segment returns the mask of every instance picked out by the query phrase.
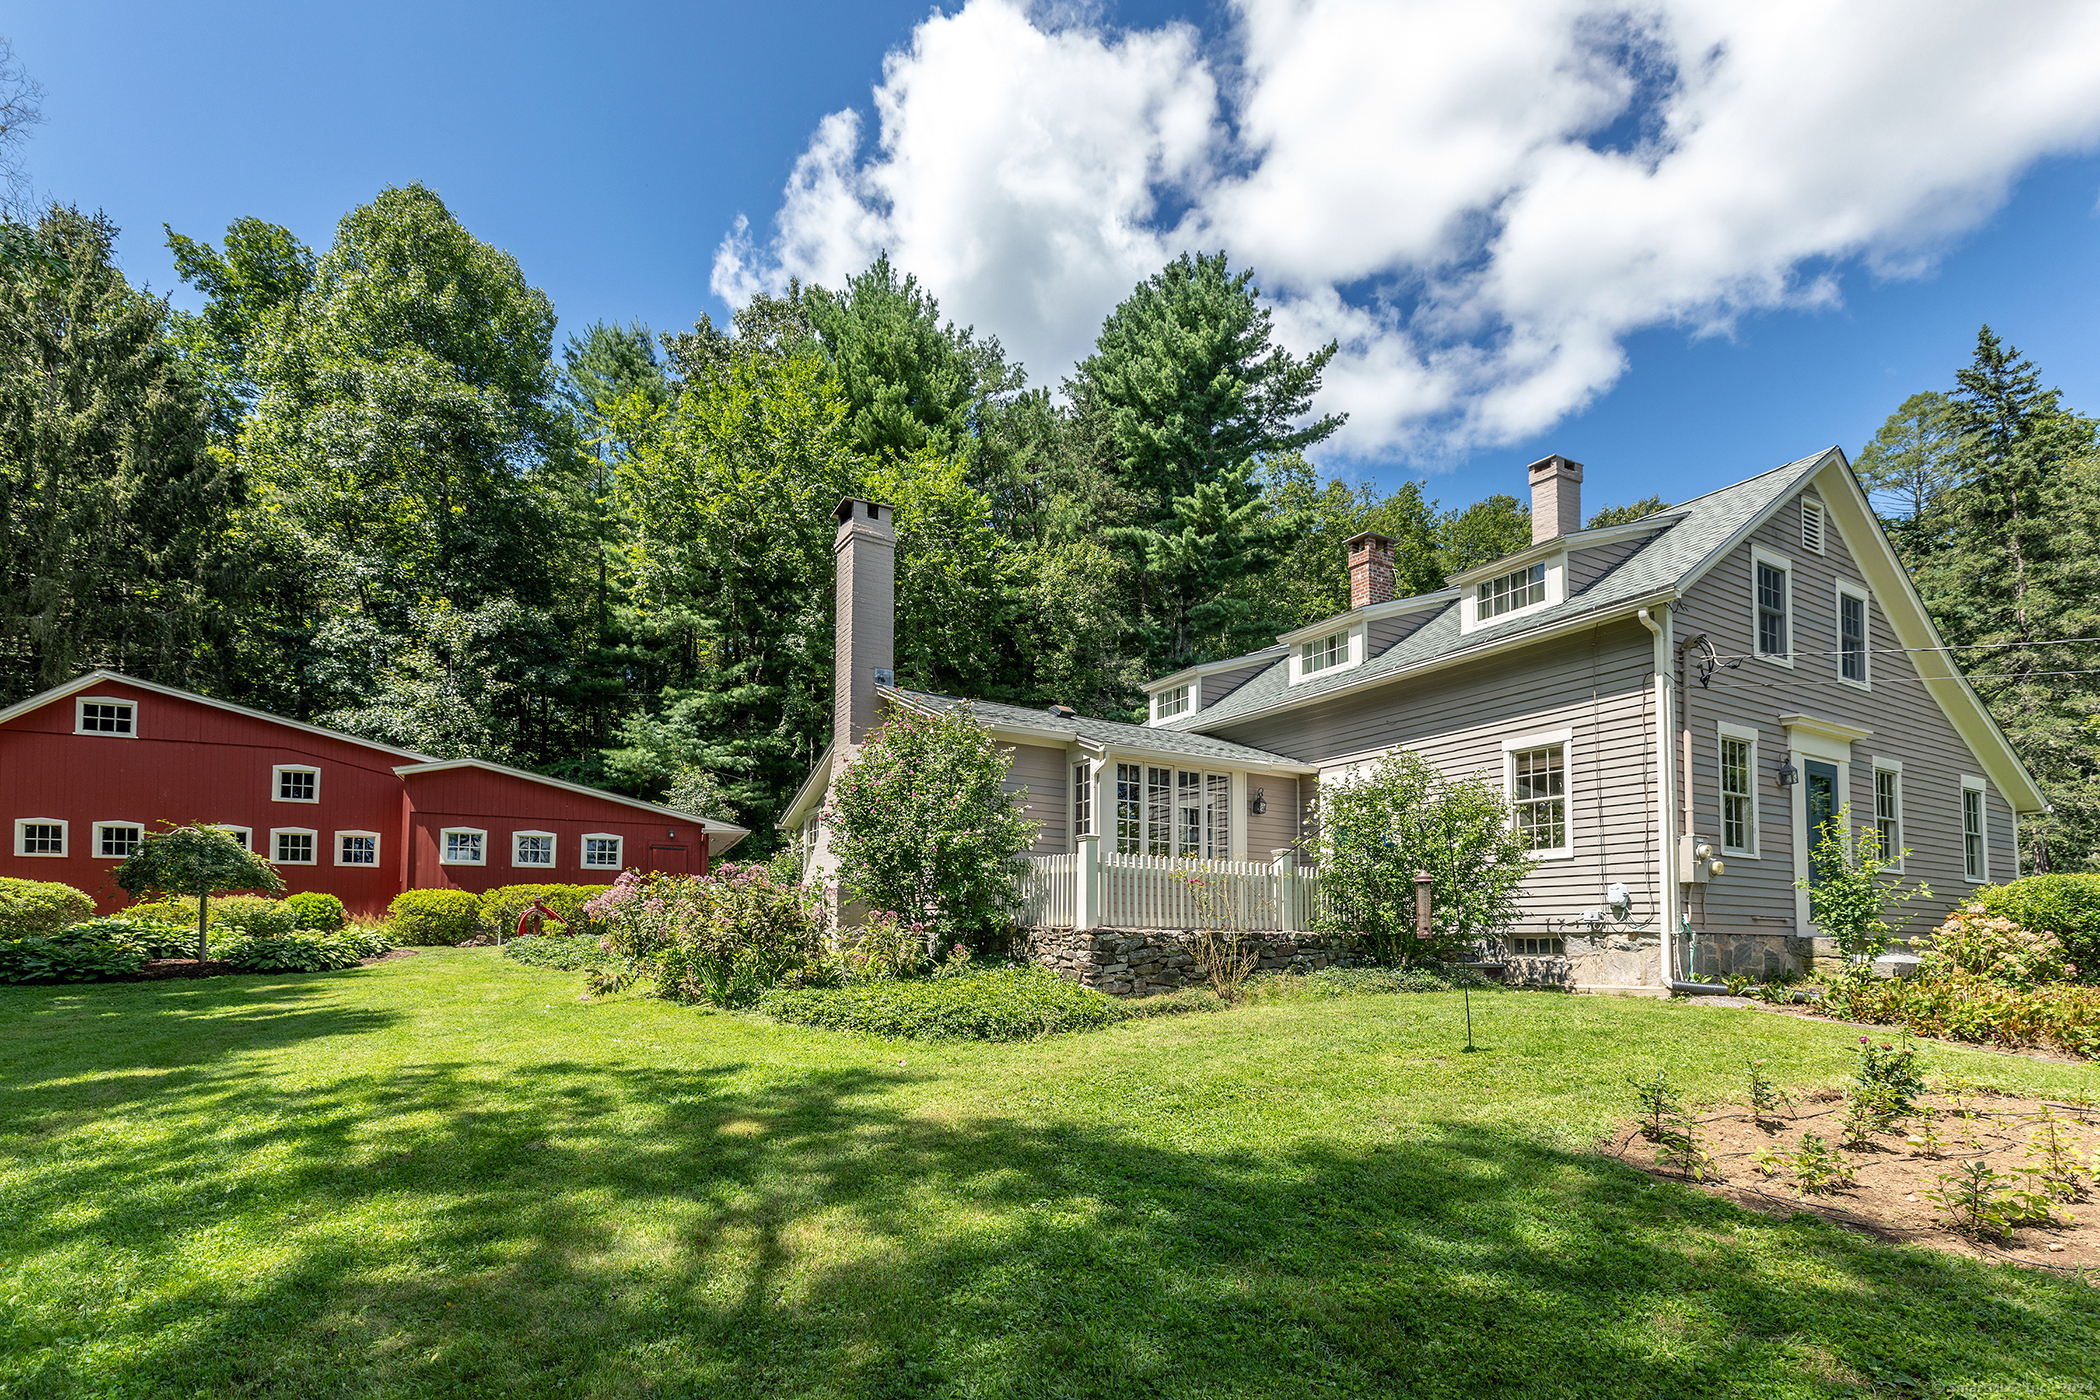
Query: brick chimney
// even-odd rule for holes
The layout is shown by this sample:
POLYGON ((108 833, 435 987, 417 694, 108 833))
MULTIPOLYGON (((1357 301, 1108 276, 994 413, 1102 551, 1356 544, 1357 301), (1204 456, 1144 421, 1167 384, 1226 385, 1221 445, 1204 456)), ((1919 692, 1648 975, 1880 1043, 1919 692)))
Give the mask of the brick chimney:
POLYGON ((1530 464, 1529 475, 1532 497, 1531 519, 1534 545, 1581 529, 1581 484, 1583 477, 1583 465, 1556 454, 1530 464))
POLYGON ((1363 532, 1351 538, 1344 544, 1350 579, 1350 605, 1353 610, 1391 601, 1394 597, 1395 573, 1392 538, 1375 532, 1363 532))
POLYGON ((894 584, 896 537, 891 506, 850 498, 841 501, 834 513, 839 525, 835 539, 836 573, 834 717, 833 736, 836 760, 842 764, 878 723, 877 685, 894 685, 894 584))

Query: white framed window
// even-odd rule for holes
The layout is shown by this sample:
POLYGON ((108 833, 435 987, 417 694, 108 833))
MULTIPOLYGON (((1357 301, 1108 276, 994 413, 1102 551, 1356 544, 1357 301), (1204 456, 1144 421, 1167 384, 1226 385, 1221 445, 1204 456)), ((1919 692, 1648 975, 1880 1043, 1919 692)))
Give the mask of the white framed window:
POLYGON ((1545 603, 1547 594, 1545 562, 1541 561, 1483 582, 1478 586, 1477 617, 1483 621, 1545 603))
POLYGON ((1874 826, 1883 858, 1898 872, 1902 870, 1903 835, 1901 763, 1876 757, 1873 761, 1874 793, 1874 826))
POLYGON ((212 825, 236 838, 244 849, 253 850, 253 831, 251 827, 216 823, 212 825))
POLYGON ((598 833, 582 836, 581 863, 585 868, 606 869, 617 869, 622 867, 623 838, 617 835, 598 833))
POLYGON ((485 864, 487 832, 483 829, 465 828, 445 828, 440 831, 440 860, 442 864, 479 866, 485 864))
POLYGON ((1229 858, 1231 847, 1230 779, 1229 775, 1177 770, 1174 775, 1174 805, 1170 827, 1175 855, 1217 859, 1229 858))
POLYGON ((1869 596, 1864 588, 1841 579, 1836 582, 1835 616, 1838 645, 1837 666, 1840 679, 1863 689, 1870 688, 1869 596))
POLYGON ((366 831, 337 831, 335 835, 335 862, 336 866, 376 867, 379 860, 380 838, 378 833, 366 831))
POLYGON ((1313 675, 1345 664, 1349 656, 1349 632, 1345 629, 1300 644, 1300 670, 1302 675, 1313 675))
POLYGON ((1753 651, 1759 659, 1789 667, 1793 665, 1792 649, 1791 562, 1786 557, 1753 547, 1751 574, 1751 599, 1753 651))
POLYGON ((141 824, 135 822, 112 821, 93 824, 94 839, 93 854, 96 858, 122 860, 134 853, 142 843, 143 831, 141 824))
POLYGON ((1072 764, 1072 810, 1075 836, 1085 836, 1093 834, 1092 815, 1091 766, 1085 759, 1072 764))
POLYGON ((1511 803, 1513 824, 1533 857, 1544 859, 1566 858, 1573 855, 1572 828, 1568 803, 1567 778, 1571 769, 1572 729, 1507 740, 1503 743, 1506 792, 1511 803))
POLYGON ((1825 524, 1824 509, 1820 502, 1803 497, 1800 502, 1802 547, 1807 551, 1818 555, 1825 554, 1824 537, 1825 524))
POLYGON ((556 863, 556 834, 542 831, 519 831, 512 834, 512 866, 519 867, 552 868, 556 863))
POLYGON ((1721 843, 1725 852, 1740 857, 1757 858, 1759 849, 1757 774, 1759 770, 1759 733, 1754 729, 1722 721, 1718 726, 1719 787, 1721 808, 1721 843))
POLYGON ((311 829, 287 828, 273 828, 271 832, 272 859, 275 864, 308 865, 317 864, 317 832, 311 829))
POLYGON ((283 802, 318 803, 318 769, 310 766, 278 766, 273 768, 273 800, 283 802))
POLYGON ((15 855, 19 857, 47 857, 62 858, 68 855, 68 821, 48 818, 17 819, 15 826, 15 855))
POLYGON ((1961 781, 1961 805, 1964 869, 1965 879, 1971 883, 1987 883, 1989 879, 1988 834, 1984 779, 1963 774, 1961 781))
POLYGON ((1157 692, 1154 697, 1154 718, 1162 720, 1185 713, 1190 709, 1192 701, 1192 685, 1186 683, 1157 692))
POLYGON ((76 734, 124 737, 136 737, 136 702, 122 698, 85 696, 76 698, 76 734))

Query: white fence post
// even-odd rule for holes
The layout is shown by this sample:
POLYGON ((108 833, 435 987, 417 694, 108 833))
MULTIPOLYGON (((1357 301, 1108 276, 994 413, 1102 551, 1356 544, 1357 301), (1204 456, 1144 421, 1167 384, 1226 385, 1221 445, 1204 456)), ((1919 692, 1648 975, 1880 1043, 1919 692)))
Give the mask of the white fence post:
POLYGON ((1297 905, 1297 893, 1295 887, 1295 848, 1283 848, 1272 851, 1272 870, 1275 882, 1277 930, 1283 932, 1298 932, 1297 905))
POLYGON ((1080 929, 1093 929, 1099 925, 1101 910, 1101 888, 1103 872, 1100 865, 1098 836, 1089 834, 1078 837, 1077 887, 1075 905, 1075 926, 1080 929))

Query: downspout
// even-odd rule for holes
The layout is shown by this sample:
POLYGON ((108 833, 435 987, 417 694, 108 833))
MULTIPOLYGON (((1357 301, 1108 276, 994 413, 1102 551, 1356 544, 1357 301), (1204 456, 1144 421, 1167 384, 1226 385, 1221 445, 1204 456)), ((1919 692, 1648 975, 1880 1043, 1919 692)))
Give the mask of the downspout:
POLYGON ((1672 739, 1675 727, 1668 633, 1645 606, 1635 615, 1654 637, 1653 683, 1656 700, 1656 724, 1654 740, 1661 790, 1657 796, 1656 823, 1661 844, 1660 863, 1663 890, 1662 931, 1663 984, 1670 992, 1690 995, 1725 993, 1725 987, 1679 980, 1676 967, 1681 898, 1676 869, 1677 843, 1673 832, 1678 806, 1677 757, 1672 739))

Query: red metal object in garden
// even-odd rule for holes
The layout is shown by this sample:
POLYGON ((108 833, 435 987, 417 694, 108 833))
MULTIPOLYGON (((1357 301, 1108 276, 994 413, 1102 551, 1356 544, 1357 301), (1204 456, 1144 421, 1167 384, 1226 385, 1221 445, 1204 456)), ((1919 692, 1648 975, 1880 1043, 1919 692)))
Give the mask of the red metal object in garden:
POLYGON ((566 920, 543 902, 537 902, 520 914, 514 936, 518 938, 528 937, 528 926, 536 916, 542 920, 551 918, 565 928, 571 927, 566 920))

